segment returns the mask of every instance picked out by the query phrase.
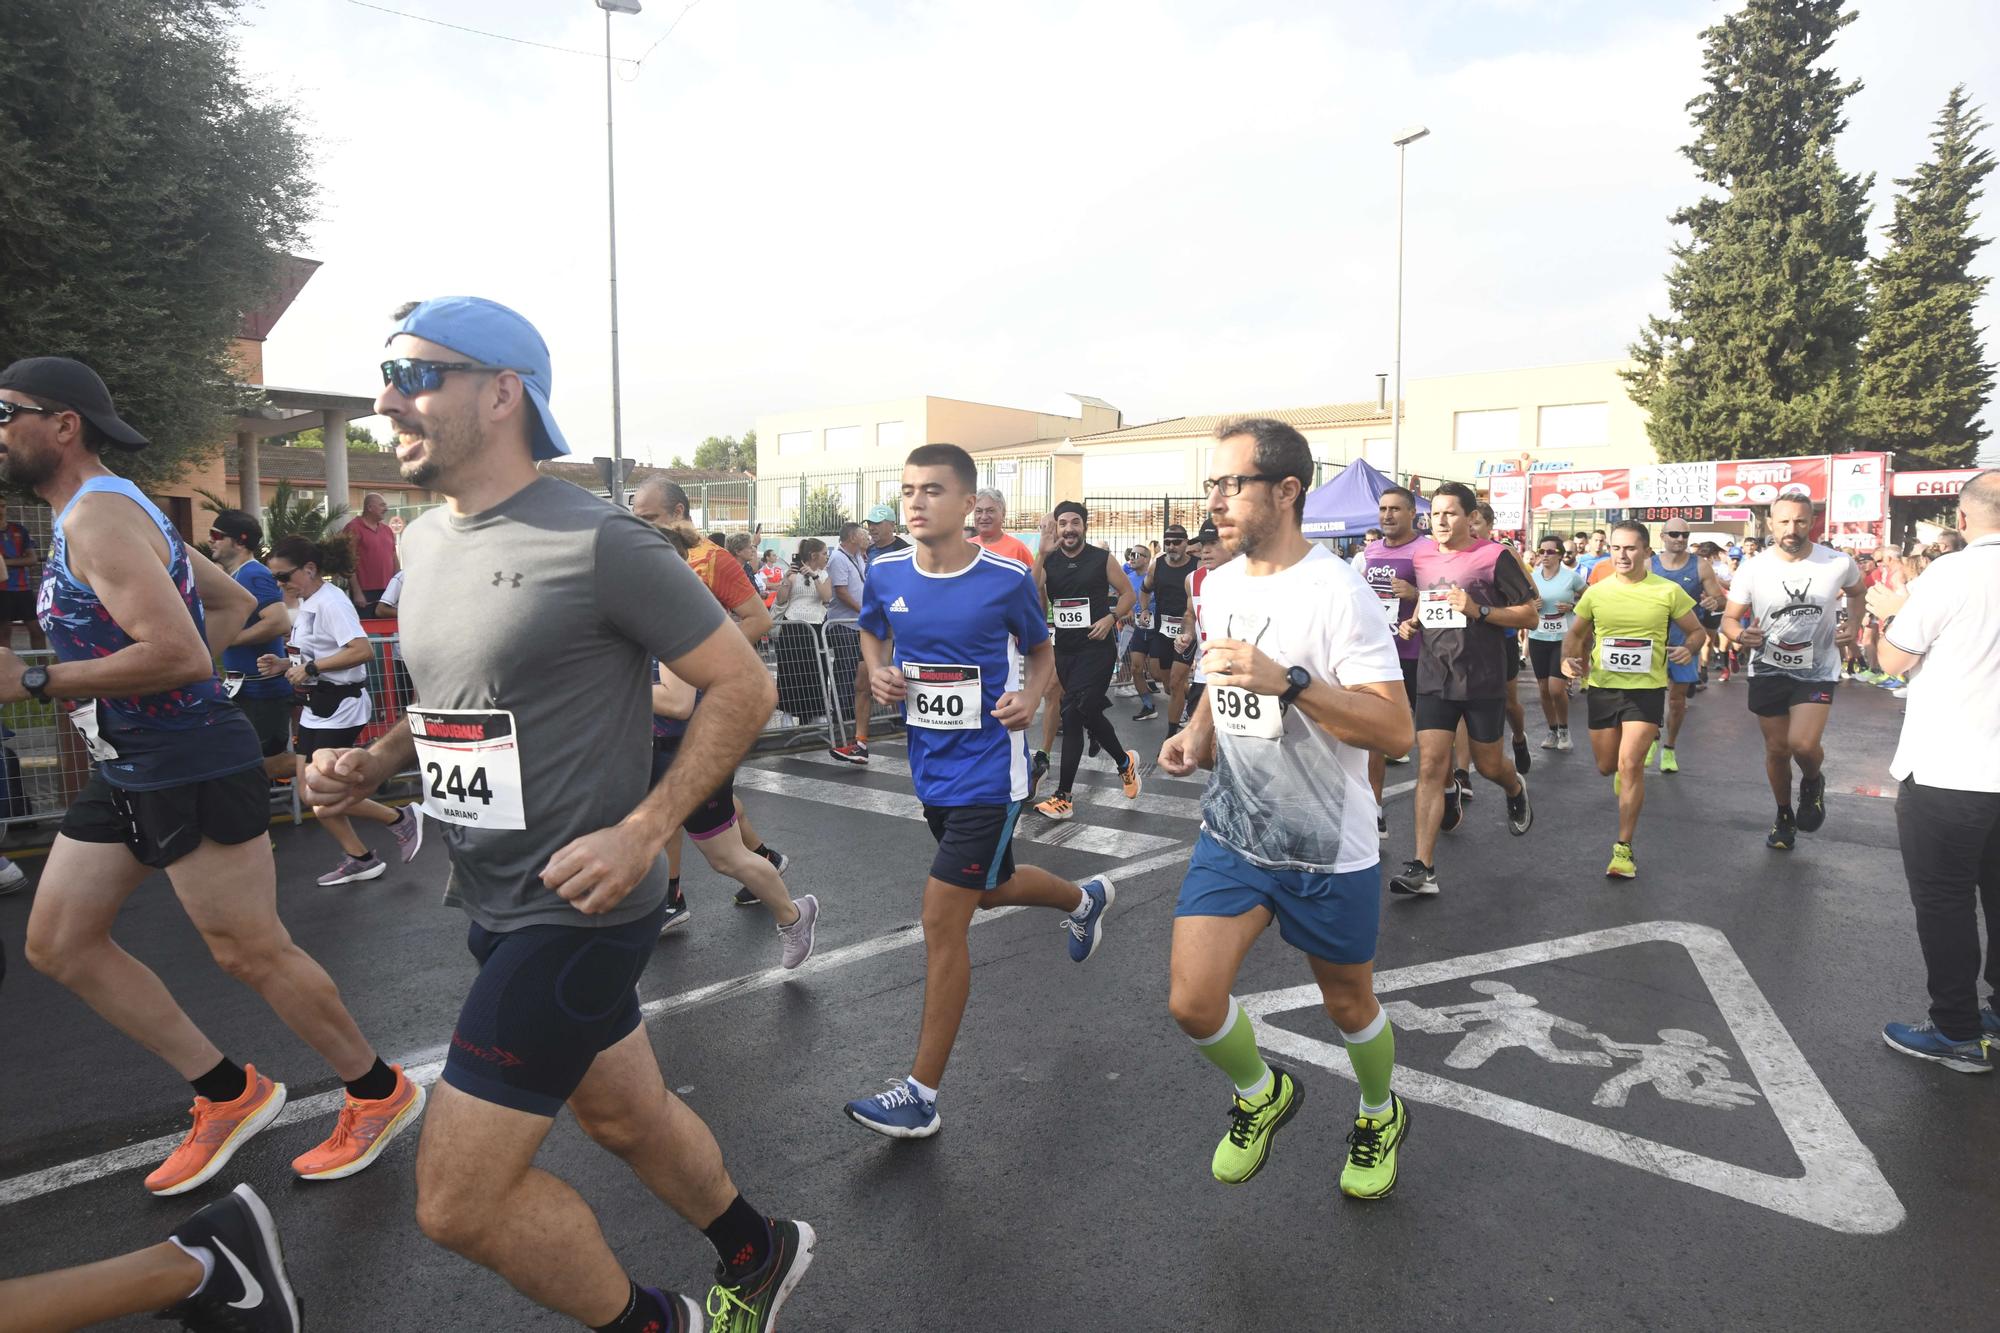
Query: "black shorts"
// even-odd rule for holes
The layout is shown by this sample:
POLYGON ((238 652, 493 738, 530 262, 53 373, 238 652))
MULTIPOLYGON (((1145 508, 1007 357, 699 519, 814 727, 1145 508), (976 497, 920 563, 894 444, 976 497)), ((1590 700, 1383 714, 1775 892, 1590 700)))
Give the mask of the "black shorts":
POLYGON ((319 750, 334 750, 354 748, 362 730, 362 726, 331 728, 308 726, 302 718, 297 732, 298 738, 296 750, 302 761, 308 763, 319 750))
POLYGON ((1561 662, 1563 642, 1559 640, 1540 640, 1531 638, 1528 643, 1531 662, 1536 678, 1544 680, 1557 679, 1562 677, 1561 662))
POLYGON ((1399 658, 1408 700, 1413 709, 1417 698, 1417 681, 1419 661, 1417 657, 1399 658))
POLYGON ((1785 676, 1752 676, 1749 681, 1748 702, 1749 711, 1760 717, 1778 717, 1787 715, 1793 707, 1803 704, 1831 704, 1837 681, 1808 681, 1785 676))
POLYGON ((241 844, 266 835, 270 824, 270 784, 261 766, 205 781, 155 790, 131 791, 114 787, 95 771, 65 812, 59 833, 77 842, 125 845, 143 865, 162 870, 196 850, 205 838, 226 846, 241 844))
POLYGON ((245 697, 239 695, 233 702, 251 723, 258 737, 262 754, 267 758, 284 752, 291 740, 292 724, 292 701, 289 696, 267 697, 245 697))
POLYGON ((1505 680, 1512 683, 1519 675, 1522 663, 1518 640, 1518 636, 1505 647, 1505 680))
POLYGON ((21 623, 33 626, 37 624, 37 592, 33 590, 0 589, 0 623, 21 623))
MULTIPOLYGON (((1156 627, 1151 633, 1152 637, 1151 655, 1162 671, 1170 671, 1175 663, 1192 663, 1192 643, 1189 652, 1185 657, 1176 649, 1175 640, 1156 627)), ((1185 623, 1186 612, 1182 617, 1185 623)), ((1156 626, 1159 622, 1156 615, 1156 626)))
POLYGON ((1617 728, 1628 722, 1637 722, 1659 727, 1664 719, 1666 688, 1630 689, 1590 687, 1585 692, 1589 729, 1594 730, 1617 728))
POLYGON ((664 900, 647 916, 622 925, 603 927, 539 924, 499 933, 471 923, 466 944, 481 968, 462 1006, 441 1077, 451 1086, 482 1101, 549 1118, 556 1118, 599 1054, 631 1034, 642 1021, 636 984, 651 958, 668 903, 664 900))
POLYGON ((1435 694, 1418 694, 1414 708, 1415 731, 1455 731, 1460 721, 1465 721, 1470 741, 1482 744, 1499 742, 1505 728, 1505 705, 1503 699, 1451 700, 1435 694))
MULTIPOLYGON (((734 826, 737 820, 732 773, 683 820, 681 827, 692 839, 703 840, 712 837, 734 826)), ((667 742, 655 737, 651 782, 656 786, 666 774, 678 752, 679 739, 667 742)))
POLYGON ((932 877, 948 884, 972 890, 991 890, 1007 883, 1014 876, 1013 837, 1025 800, 997 806, 924 806, 924 815, 938 846, 930 872, 932 877))

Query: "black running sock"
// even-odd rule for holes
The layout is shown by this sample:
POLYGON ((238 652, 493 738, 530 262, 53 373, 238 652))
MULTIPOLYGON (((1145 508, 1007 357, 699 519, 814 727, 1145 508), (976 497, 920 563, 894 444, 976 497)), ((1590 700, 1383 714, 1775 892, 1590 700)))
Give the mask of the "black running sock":
POLYGON ((683 900, 679 877, 672 877, 669 881, 669 892, 667 896, 670 905, 679 905, 683 900))
POLYGON ((733 1285, 761 1269, 770 1259, 773 1247, 769 1224, 766 1218, 749 1205, 740 1192, 725 1211, 703 1230, 721 1258, 725 1282, 733 1285))
POLYGON ((664 1329, 677 1332, 682 1328, 678 1311, 667 1309, 651 1290, 640 1287, 628 1280, 630 1291, 627 1306, 621 1314, 611 1322, 593 1327, 597 1333, 646 1333, 650 1329, 664 1329))
POLYGON ((226 1056, 214 1068, 190 1081, 196 1094, 214 1103, 230 1102, 243 1095, 248 1086, 248 1079, 244 1069, 226 1056))
POLYGON ((397 1073, 378 1056, 369 1070, 356 1080, 345 1081, 346 1091, 352 1096, 360 1100, 381 1100, 393 1095, 397 1086, 397 1073))
POLYGON ((752 853, 768 860, 771 855, 767 846, 761 842, 758 846, 752 849, 752 853))
POLYGON ((1786 804, 1778 807, 1777 818, 1779 822, 1795 822, 1795 815, 1792 805, 1786 804))

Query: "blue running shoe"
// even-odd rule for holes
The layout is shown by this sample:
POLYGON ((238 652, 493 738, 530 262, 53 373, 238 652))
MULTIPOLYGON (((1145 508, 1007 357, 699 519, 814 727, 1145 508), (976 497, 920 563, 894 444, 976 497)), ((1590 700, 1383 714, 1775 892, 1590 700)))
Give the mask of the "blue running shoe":
POLYGON ((1955 1041, 1940 1033, 1930 1021, 1915 1025, 1889 1022, 1883 1029, 1884 1040, 1891 1048, 1907 1055, 1940 1063, 1959 1073, 1988 1073, 1994 1070, 1990 1039, 1984 1037, 1966 1042, 1955 1041))
POLYGON ((1072 914, 1064 918, 1064 928, 1068 936, 1068 949, 1071 960, 1079 963, 1087 961, 1100 946, 1103 936, 1103 920, 1115 898, 1115 888, 1108 876, 1094 876, 1081 886, 1088 909, 1081 918, 1072 914))
POLYGON ((2000 1010, 1996 1010, 1994 998, 1989 997, 1987 1004, 1981 1009, 1982 1029, 1989 1038, 2000 1040, 2000 1010))
POLYGON ((858 1124, 883 1135, 894 1138, 924 1138, 935 1134, 942 1125, 935 1103, 919 1096, 904 1077, 892 1081, 884 1091, 873 1096, 847 1102, 844 1112, 858 1124))

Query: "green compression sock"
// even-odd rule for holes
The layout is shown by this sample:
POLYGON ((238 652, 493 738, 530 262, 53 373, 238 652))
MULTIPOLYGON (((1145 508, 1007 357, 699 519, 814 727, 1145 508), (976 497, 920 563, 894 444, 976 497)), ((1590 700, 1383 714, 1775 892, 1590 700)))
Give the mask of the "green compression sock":
POLYGON ((1257 1047, 1252 1021, 1232 995, 1227 1018, 1221 1029, 1210 1037, 1194 1039, 1198 1050, 1212 1063, 1228 1075, 1241 1095, 1252 1100, 1268 1091, 1272 1082, 1272 1074, 1257 1047))
POLYGON ((1358 1033, 1343 1032, 1350 1060, 1360 1086, 1363 1111, 1387 1111, 1391 1097, 1391 1079, 1395 1061, 1394 1029, 1387 1021, 1386 1012, 1378 1010, 1376 1018, 1358 1033))

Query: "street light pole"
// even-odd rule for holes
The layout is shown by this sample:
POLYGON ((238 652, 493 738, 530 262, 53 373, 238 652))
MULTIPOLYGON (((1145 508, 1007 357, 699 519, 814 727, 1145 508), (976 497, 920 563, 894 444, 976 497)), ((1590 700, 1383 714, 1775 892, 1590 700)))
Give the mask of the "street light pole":
POLYGON ((605 13, 605 56, 608 236, 609 242, 609 293, 612 419, 612 471, 609 488, 611 503, 624 507, 624 474, 622 444, 622 420, 618 315, 612 52, 611 18, 613 13, 638 14, 641 7, 640 0, 595 0, 605 13))
POLYGON ((1392 140, 1398 149, 1398 189, 1396 290, 1394 336, 1394 396, 1392 400, 1392 480, 1400 485, 1402 479, 1400 453, 1401 408, 1403 399, 1402 364, 1402 331, 1404 252, 1404 193, 1406 146, 1430 134, 1428 128, 1417 124, 1402 131, 1392 140))

